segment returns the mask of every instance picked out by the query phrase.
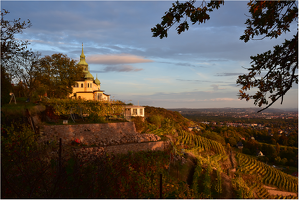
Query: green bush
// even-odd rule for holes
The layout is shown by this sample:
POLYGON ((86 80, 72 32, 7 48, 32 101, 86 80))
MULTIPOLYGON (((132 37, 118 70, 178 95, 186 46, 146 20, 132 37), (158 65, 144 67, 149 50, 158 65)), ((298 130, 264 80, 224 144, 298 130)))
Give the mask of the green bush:
POLYGON ((237 143, 236 139, 234 137, 230 137, 228 141, 229 141, 230 145, 233 147, 235 147, 237 143))
POLYGON ((134 122, 137 133, 138 131, 139 133, 144 132, 147 127, 147 125, 145 121, 144 123, 144 118, 142 117, 133 117, 132 116, 131 121, 134 122))
POLYGON ((148 116, 147 121, 152 124, 153 124, 159 128, 161 127, 163 119, 164 119, 164 117, 160 115, 154 115, 149 117, 148 116))

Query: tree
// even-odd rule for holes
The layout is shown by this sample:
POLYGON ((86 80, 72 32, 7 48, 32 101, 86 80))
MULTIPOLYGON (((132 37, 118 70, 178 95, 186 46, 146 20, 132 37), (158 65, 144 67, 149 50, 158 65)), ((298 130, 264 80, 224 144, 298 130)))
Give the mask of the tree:
POLYGON ((4 67, 1 66, 1 106, 5 104, 9 103, 10 99, 10 97, 9 93, 10 93, 12 88, 11 83, 10 77, 9 76, 5 71, 4 67))
POLYGON ((31 27, 31 23, 29 19, 26 21, 21 22, 21 19, 7 20, 4 19, 4 15, 5 16, 10 13, 6 10, 4 8, 1 14, 1 66, 3 66, 7 71, 11 64, 12 63, 13 63, 15 58, 21 56, 25 55, 29 55, 33 52, 27 50, 28 41, 16 40, 15 38, 15 34, 19 34, 23 32, 24 29, 31 27))
POLYGON ((274 161, 277 156, 277 153, 273 145, 267 145, 267 156, 270 160, 274 161))
MULTIPOLYGON (((287 40, 281 45, 274 46, 274 51, 270 50, 264 53, 249 57, 252 59, 251 66, 248 70, 249 74, 240 75, 236 82, 242 87, 239 91, 239 98, 248 101, 253 98, 254 104, 259 106, 268 105, 259 111, 266 109, 275 103, 279 98, 283 104, 283 97, 291 88, 293 83, 298 84, 298 76, 296 75, 298 68, 298 32, 291 40, 287 40), (249 94, 245 92, 253 88, 259 89, 255 94, 249 94), (267 74, 259 78, 256 77, 265 71, 267 74), (268 98, 271 102, 269 104, 268 98)), ((256 39, 256 36, 263 35, 259 40, 266 38, 264 37, 276 38, 282 34, 290 31, 290 25, 293 21, 297 20, 298 14, 297 4, 295 0, 291 1, 259 1, 251 0, 248 4, 251 17, 246 22, 247 26, 244 32, 244 34, 239 38, 245 42, 256 39)), ((210 4, 203 1, 199 7, 194 6, 196 0, 190 0, 183 3, 175 2, 172 6, 165 14, 162 18, 162 22, 151 29, 153 33, 153 37, 160 37, 160 39, 167 37, 167 31, 175 24, 179 24, 176 29, 179 34, 189 29, 188 18, 194 24, 198 22, 198 24, 204 23, 211 18, 208 13, 220 7, 224 2, 223 0, 217 1, 210 1, 210 4)))
POLYGON ((278 156, 280 153, 280 147, 279 143, 276 143, 276 150, 278 156))
POLYGON ((18 83, 22 83, 22 84, 24 91, 25 97, 31 97, 38 87, 38 81, 37 77, 39 72, 38 71, 38 66, 39 58, 40 54, 32 52, 30 55, 25 55, 17 57, 15 57, 13 62, 11 62, 11 66, 9 70, 10 74, 14 77, 14 82, 18 83))
POLYGON ((287 146, 288 145, 288 141, 289 139, 284 132, 280 137, 278 141, 281 145, 283 145, 287 146))
POLYGON ((234 137, 230 137, 228 140, 228 141, 230 145, 230 146, 235 147, 237 144, 237 142, 235 138, 234 137))
POLYGON ((35 67, 38 72, 37 78, 38 82, 38 88, 44 88, 45 91, 47 91, 48 96, 58 98, 66 98, 72 91, 72 86, 74 86, 77 80, 81 80, 84 75, 82 67, 78 66, 75 60, 71 59, 66 55, 60 54, 54 54, 51 56, 46 56, 40 59, 39 60, 39 64, 35 67))
POLYGON ((35 79, 34 77, 35 73, 34 66, 37 63, 39 54, 27 49, 28 41, 19 40, 15 38, 15 34, 19 34, 23 32, 24 29, 28 28, 32 25, 30 20, 21 22, 21 19, 7 20, 4 19, 7 14, 9 14, 8 10, 3 9, 1 13, 1 70, 6 73, 10 76, 10 81, 17 83, 21 83, 24 87, 24 93, 26 97, 30 97, 34 88, 35 79))

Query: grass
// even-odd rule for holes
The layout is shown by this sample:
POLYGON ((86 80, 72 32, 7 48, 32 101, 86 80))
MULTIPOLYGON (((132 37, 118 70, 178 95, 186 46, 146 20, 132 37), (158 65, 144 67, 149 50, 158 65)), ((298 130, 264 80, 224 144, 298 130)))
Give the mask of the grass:
MULTIPOLYGON (((41 104, 37 104, 32 102, 26 102, 28 98, 22 97, 18 98, 16 98, 16 105, 13 101, 12 103, 3 105, 1 109, 3 116, 10 116, 10 118, 16 118, 24 116, 26 109, 28 109, 31 115, 34 115, 40 113, 46 109, 45 105, 41 104)), ((81 119, 77 119, 74 123, 70 117, 71 116, 64 116, 59 119, 58 122, 45 122, 45 124, 52 125, 63 125, 63 120, 68 119, 68 124, 65 125, 87 124, 104 123, 111 123, 126 122, 125 120, 121 119, 113 118, 108 120, 91 122, 90 120, 86 119, 84 121, 81 119)))
POLYGON ((38 105, 32 102, 26 102, 26 98, 22 97, 23 98, 16 98, 16 104, 13 102, 9 103, 11 104, 6 104, 2 106, 1 111, 5 113, 7 115, 23 115, 26 109, 28 109, 29 110, 31 114, 38 113, 44 110, 45 108, 45 106, 43 105, 38 105))

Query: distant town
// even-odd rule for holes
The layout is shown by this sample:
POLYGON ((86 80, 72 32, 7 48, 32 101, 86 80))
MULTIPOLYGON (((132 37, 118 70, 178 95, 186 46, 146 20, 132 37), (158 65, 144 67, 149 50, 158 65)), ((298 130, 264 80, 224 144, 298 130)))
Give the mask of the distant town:
POLYGON ((288 111, 277 109, 267 109, 260 113, 257 112, 261 109, 255 108, 221 108, 213 109, 215 108, 197 109, 189 109, 183 108, 181 109, 170 109, 170 110, 179 112, 181 114, 185 117, 194 121, 197 122, 197 125, 193 127, 189 127, 189 130, 200 130, 200 124, 205 124, 214 127, 221 127, 225 126, 230 127, 251 128, 253 130, 266 130, 269 136, 273 136, 273 133, 276 133, 279 137, 283 135, 288 136, 293 132, 298 132, 297 122, 298 118, 298 113, 295 109, 288 111))
POLYGON ((216 108, 194 109, 189 109, 184 108, 180 109, 168 109, 172 111, 177 111, 179 112, 183 115, 187 115, 208 116, 219 116, 223 117, 244 118, 253 118, 274 119, 294 119, 298 118, 298 111, 295 109, 291 109, 288 111, 283 110, 279 109, 273 109, 273 108, 265 110, 260 113, 257 112, 262 109, 260 108, 216 108))

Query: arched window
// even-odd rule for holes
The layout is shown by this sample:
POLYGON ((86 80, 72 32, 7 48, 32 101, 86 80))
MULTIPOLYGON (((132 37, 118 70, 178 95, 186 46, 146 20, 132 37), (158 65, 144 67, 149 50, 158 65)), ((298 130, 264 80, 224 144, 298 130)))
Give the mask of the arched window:
POLYGON ((81 83, 81 88, 83 88, 83 83, 81 83))

